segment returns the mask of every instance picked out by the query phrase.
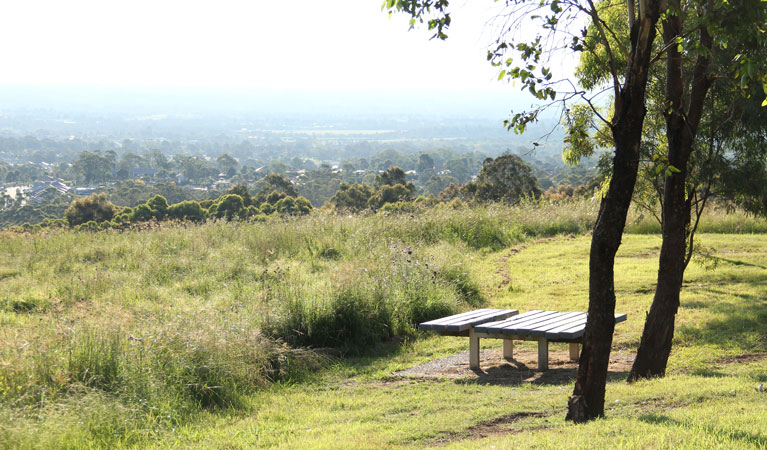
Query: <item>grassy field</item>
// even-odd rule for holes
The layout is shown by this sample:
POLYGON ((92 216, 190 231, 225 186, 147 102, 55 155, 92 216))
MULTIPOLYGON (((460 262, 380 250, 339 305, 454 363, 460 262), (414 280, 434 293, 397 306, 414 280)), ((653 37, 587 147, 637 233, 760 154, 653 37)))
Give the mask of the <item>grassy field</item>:
MULTIPOLYGON (((607 418, 581 427, 564 422, 565 405, 575 374, 572 368, 557 369, 556 376, 510 382, 482 378, 401 378, 392 372, 467 350, 467 340, 416 333, 414 322, 478 306, 586 310, 587 300, 587 259, 594 204, 436 211, 428 215, 345 217, 317 215, 287 222, 175 225, 142 232, 0 234, 0 448, 158 447, 273 448, 490 447, 767 448, 767 395, 754 389, 767 381, 767 242, 762 221, 713 213, 703 226, 700 241, 705 252, 687 269, 669 377, 627 386, 624 372, 616 372, 608 385, 607 418)), ((615 329, 614 353, 629 358, 635 351, 653 291, 660 240, 648 222, 631 223, 616 263, 618 309, 630 318, 615 329)), ((518 355, 535 352, 531 344, 519 344, 518 355)), ((500 343, 488 341, 483 347, 497 349, 500 343)))

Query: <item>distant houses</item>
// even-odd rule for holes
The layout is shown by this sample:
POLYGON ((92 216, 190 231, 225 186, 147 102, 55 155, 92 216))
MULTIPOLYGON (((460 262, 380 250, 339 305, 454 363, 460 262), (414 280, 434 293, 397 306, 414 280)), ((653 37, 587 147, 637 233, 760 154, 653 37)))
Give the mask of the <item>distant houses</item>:
POLYGON ((152 177, 156 175, 159 170, 152 168, 144 168, 140 167, 138 168, 120 169, 115 167, 111 171, 113 177, 133 179, 140 179, 146 177, 152 177))
POLYGON ((79 187, 74 189, 74 194, 80 196, 88 196, 98 192, 101 188, 102 187, 96 186, 89 186, 85 187, 79 187))
POLYGON ((158 169, 148 168, 132 168, 128 170, 129 174, 129 178, 134 179, 138 179, 146 176, 151 177, 158 173, 158 169))
POLYGON ((60 178, 52 178, 48 177, 34 182, 32 186, 28 187, 24 192, 27 201, 32 202, 40 202, 43 198, 43 193, 50 188, 54 189, 57 195, 63 195, 68 193, 73 190, 60 178))

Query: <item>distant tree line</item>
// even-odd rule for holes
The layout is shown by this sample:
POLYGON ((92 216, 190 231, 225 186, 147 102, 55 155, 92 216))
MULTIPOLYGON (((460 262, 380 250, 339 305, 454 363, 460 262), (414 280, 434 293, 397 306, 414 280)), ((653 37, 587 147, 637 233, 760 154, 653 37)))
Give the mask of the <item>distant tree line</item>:
MULTIPOLYGON (((19 201, 4 197, 5 209, 16 208, 17 220, 0 223, 5 226, 21 225, 27 229, 36 223, 46 226, 65 226, 89 229, 124 228, 139 223, 173 220, 198 222, 210 219, 233 220, 263 220, 269 215, 308 215, 314 208, 311 201, 301 194, 302 185, 297 185, 285 176, 277 173, 271 173, 251 185, 255 195, 243 184, 236 185, 223 193, 206 192, 207 198, 190 199, 192 191, 180 187, 173 183, 158 183, 151 185, 140 180, 130 180, 118 183, 107 191, 76 199, 71 195, 55 197, 52 192, 50 202, 20 207, 19 201)), ((324 209, 343 213, 380 212, 412 212, 419 208, 428 208, 440 202, 477 203, 498 202, 514 204, 525 199, 540 199, 558 201, 577 196, 592 195, 599 185, 598 180, 578 187, 564 186, 542 192, 530 167, 519 156, 507 154, 494 158, 486 158, 476 178, 462 184, 451 182, 435 195, 418 195, 418 190, 402 168, 393 165, 363 182, 349 183, 337 179, 338 185, 324 205, 324 209)), ((332 174, 326 166, 316 170, 332 174)))
MULTIPOLYGON (((0 162, 0 182, 9 185, 24 185, 48 176, 62 178, 77 186, 81 186, 142 179, 148 183, 173 182, 198 186, 209 186, 222 177, 234 184, 251 185, 270 173, 289 175, 296 183, 302 195, 309 199, 315 207, 319 207, 332 196, 342 183, 366 183, 372 186, 376 174, 394 165, 403 169, 419 194, 436 196, 450 184, 464 184, 472 180, 480 170, 487 154, 481 152, 442 148, 423 150, 412 148, 412 144, 390 144, 396 148, 382 148, 380 144, 352 143, 347 145, 360 151, 341 152, 331 156, 333 163, 301 155, 301 150, 285 153, 274 151, 261 151, 248 140, 239 145, 223 144, 216 148, 213 144, 180 146, 177 142, 152 143, 126 139, 121 142, 88 142, 77 139, 61 141, 31 137, 19 138, 0 137, 0 156, 6 162, 0 162)), ((533 172, 543 189, 562 184, 580 185, 588 181, 595 171, 587 167, 570 168, 562 163, 561 158, 545 154, 525 156, 525 161, 533 166, 533 172)))
POLYGON ((352 184, 341 183, 338 190, 328 202, 329 208, 340 211, 357 212, 365 210, 376 211, 380 210, 389 211, 412 210, 416 203, 429 205, 442 201, 451 201, 455 199, 476 202, 502 202, 508 204, 514 204, 525 198, 538 198, 542 195, 530 168, 521 158, 515 155, 507 154, 494 159, 486 158, 476 178, 464 184, 450 183, 435 196, 416 196, 416 187, 406 179, 404 171, 398 167, 392 167, 376 176, 373 186, 362 183, 352 184))
POLYGON ((58 218, 47 218, 35 225, 24 224, 14 228, 18 230, 28 230, 45 227, 69 227, 74 229, 95 231, 112 228, 121 229, 148 222, 178 221, 201 222, 207 220, 264 220, 270 215, 307 215, 313 210, 312 205, 307 199, 299 195, 288 180, 277 174, 272 174, 265 179, 256 195, 252 195, 246 186, 237 185, 216 199, 200 201, 190 200, 169 204, 166 198, 160 195, 156 195, 145 202, 132 207, 119 207, 109 201, 105 192, 75 199, 58 218))

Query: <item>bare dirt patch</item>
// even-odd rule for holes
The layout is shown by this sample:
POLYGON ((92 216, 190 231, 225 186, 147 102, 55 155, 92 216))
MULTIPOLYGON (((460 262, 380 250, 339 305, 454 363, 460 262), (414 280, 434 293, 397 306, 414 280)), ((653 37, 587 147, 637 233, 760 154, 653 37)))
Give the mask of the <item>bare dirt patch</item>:
MULTIPOLYGON (((510 426, 527 418, 541 418, 550 415, 539 412, 519 412, 502 416, 486 421, 481 422, 474 425, 461 432, 450 432, 446 431, 442 432, 440 436, 432 440, 432 443, 445 445, 451 442, 478 439, 497 434, 515 434, 523 431, 523 429, 516 430, 510 426)), ((531 428, 526 428, 526 430, 539 430, 549 428, 545 426, 539 426, 531 428)), ((558 411, 551 414, 564 414, 564 411, 558 411)))
MULTIPOLYGON (((466 351, 425 363, 391 374, 396 377, 423 379, 450 379, 487 384, 516 385, 524 383, 547 384, 568 384, 576 378, 578 363, 569 360, 568 350, 551 349, 549 353, 549 370, 539 371, 537 367, 537 351, 515 348, 513 361, 503 359, 502 350, 483 350, 480 354, 480 370, 469 369, 469 352, 466 351)), ((634 354, 619 352, 612 352, 607 374, 611 378, 618 378, 628 374, 634 359, 634 354)))
POLYGON ((498 287, 501 288, 508 286, 512 280, 510 275, 508 271, 508 261, 511 256, 521 251, 527 247, 523 244, 516 247, 511 248, 504 252, 502 256, 497 259, 495 263, 497 267, 495 273, 502 279, 498 287))
POLYGON ((732 364, 742 364, 760 361, 766 359, 767 359, 767 353, 758 353, 754 354, 750 354, 740 355, 732 357, 719 359, 712 363, 718 367, 725 366, 732 364))

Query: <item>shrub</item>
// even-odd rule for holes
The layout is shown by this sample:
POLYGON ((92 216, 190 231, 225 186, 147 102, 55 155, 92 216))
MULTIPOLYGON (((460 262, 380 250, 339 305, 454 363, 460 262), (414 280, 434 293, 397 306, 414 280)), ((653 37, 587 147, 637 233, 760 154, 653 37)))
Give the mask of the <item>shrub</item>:
POLYGON ((253 206, 249 206, 247 207, 246 216, 249 218, 254 217, 258 215, 261 215, 261 212, 257 207, 253 206))
POLYGON ((265 214, 271 214, 276 211, 273 205, 267 202, 262 202, 259 208, 265 214))
POLYGON ((400 184, 395 185, 382 185, 368 201, 368 206, 372 209, 378 209, 387 203, 393 203, 403 201, 410 201, 413 197, 413 193, 406 185, 400 184))
POLYGON ((341 183, 338 189, 332 197, 328 200, 328 204, 332 206, 336 211, 360 212, 368 208, 368 202, 374 191, 371 187, 365 184, 351 184, 341 183))
POLYGON ((311 203, 306 198, 302 197, 295 198, 291 197, 284 197, 277 202, 274 206, 277 211, 282 214, 293 215, 305 215, 310 213, 312 209, 311 203))
POLYGON ((254 201, 252 196, 246 186, 242 185, 235 185, 224 194, 232 194, 239 195, 243 200, 245 206, 249 206, 253 205, 254 201))
POLYGON ((74 200, 70 206, 65 212, 65 216, 68 223, 73 227, 91 221, 100 222, 112 220, 117 208, 107 200, 106 194, 100 193, 74 200))
POLYGON ((164 196, 156 195, 146 202, 146 204, 150 209, 152 213, 153 217, 159 221, 165 218, 168 212, 168 203, 164 196))
POLYGON ((102 222, 91 221, 75 226, 73 230, 80 231, 86 231, 95 232, 100 231, 106 228, 101 224, 106 224, 111 222, 102 222))
POLYGON ((288 196, 288 195, 283 192, 279 192, 275 190, 268 194, 265 198, 265 202, 271 205, 275 205, 280 201, 290 196, 288 196))
POLYGON ((133 213, 131 215, 131 222, 143 222, 151 220, 155 216, 153 212, 150 207, 146 204, 142 204, 137 206, 133 209, 133 213))
POLYGON ((198 222, 205 220, 205 212, 200 203, 196 201, 184 201, 173 205, 168 208, 168 217, 172 219, 181 220, 188 220, 198 222))
POLYGON ((231 220, 242 217, 245 208, 243 200, 239 195, 233 194, 225 194, 208 210, 210 215, 217 218, 224 218, 228 220, 231 220))

